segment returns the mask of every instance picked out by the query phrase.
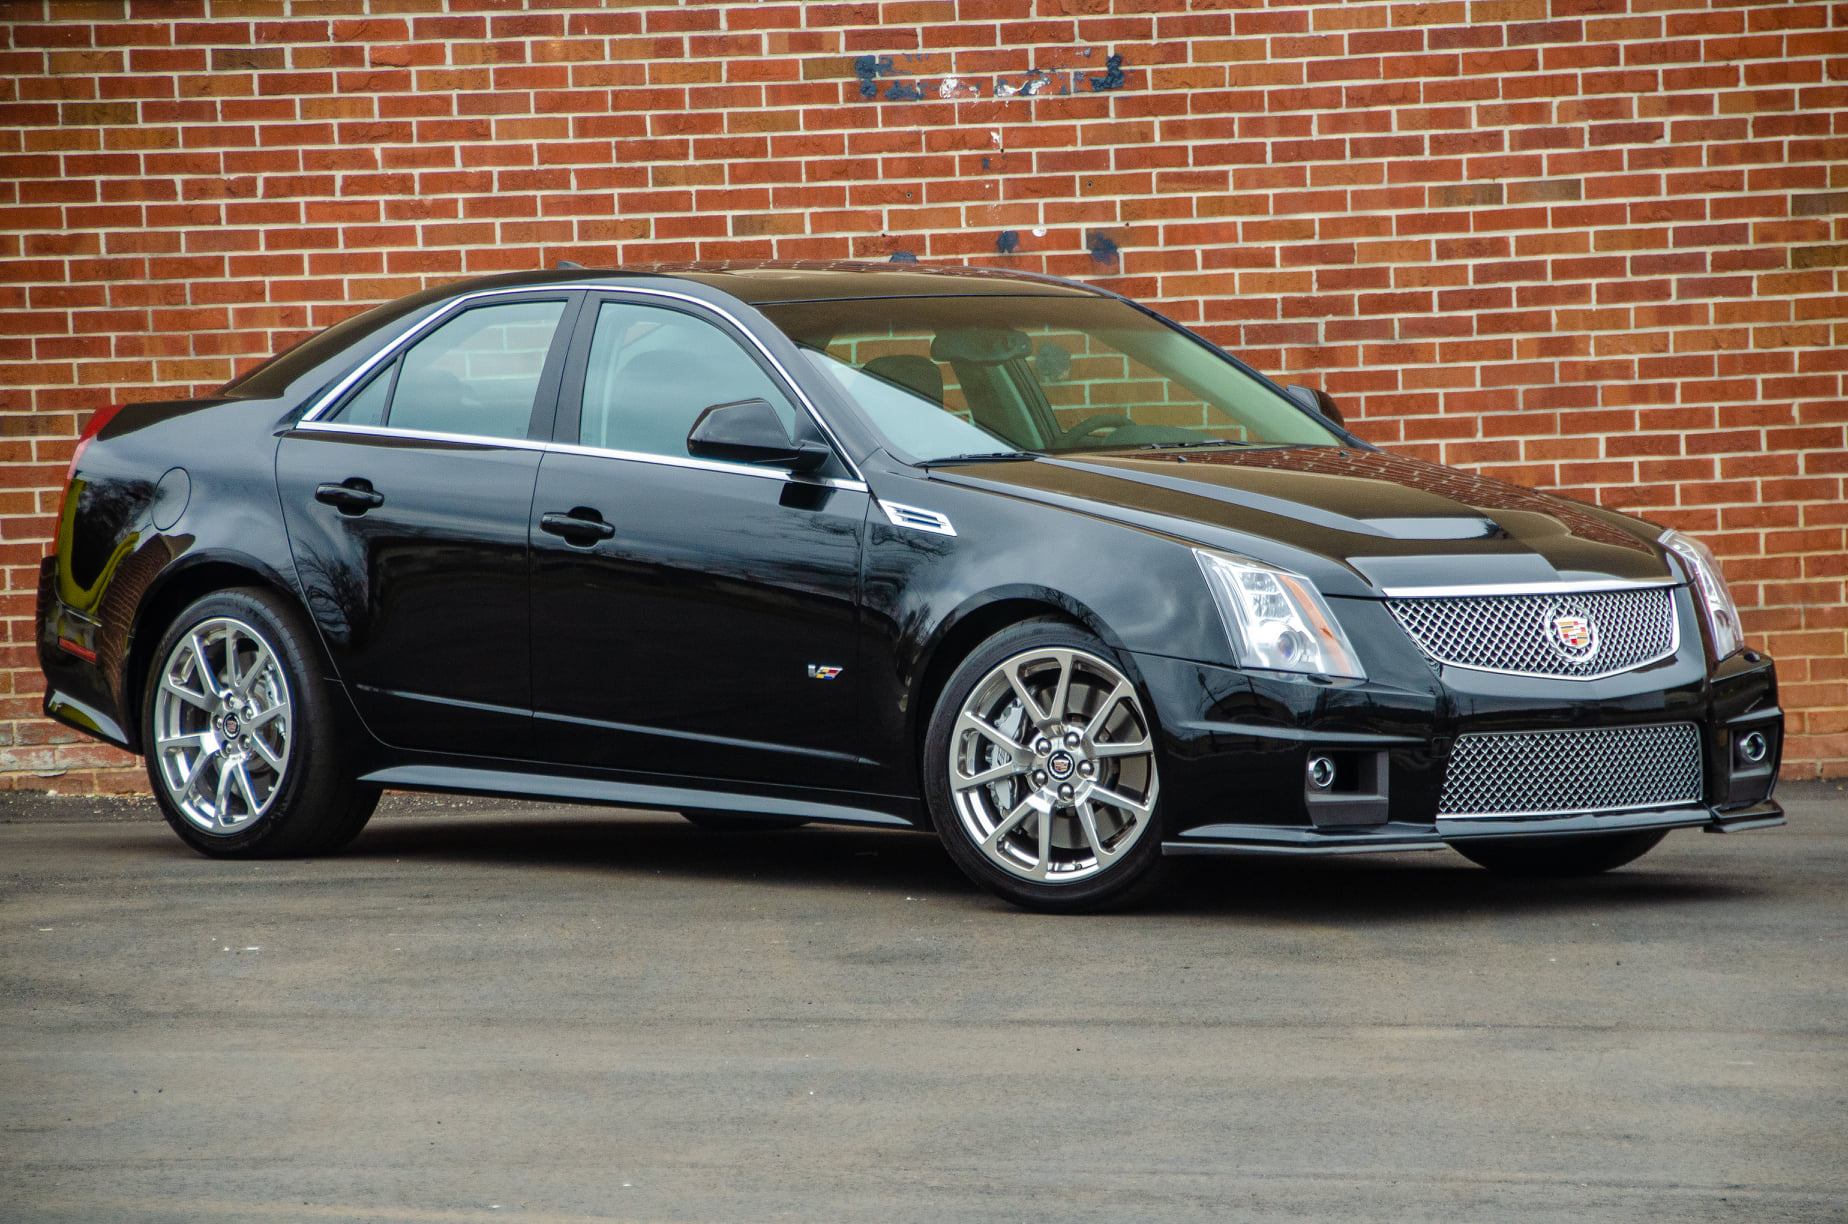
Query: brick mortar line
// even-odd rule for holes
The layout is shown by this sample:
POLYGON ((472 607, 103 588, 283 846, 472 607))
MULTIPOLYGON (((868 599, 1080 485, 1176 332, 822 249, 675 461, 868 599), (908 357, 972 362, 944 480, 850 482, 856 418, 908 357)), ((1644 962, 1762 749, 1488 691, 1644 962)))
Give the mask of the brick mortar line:
MULTIPOLYGON (((0 153, 0 158, 58 157, 61 165, 71 159, 131 157, 156 160, 215 156, 221 163, 221 175, 256 179, 328 176, 469 173, 503 173, 668 166, 679 168, 700 164, 663 156, 612 162, 547 162, 536 157, 530 164, 475 166, 385 166, 355 168, 223 172, 222 163, 227 155, 410 152, 435 148, 454 149, 458 154, 476 150, 505 151, 508 138, 493 137, 477 140, 440 139, 431 143, 351 144, 337 140, 282 145, 193 146, 148 150, 147 148, 0 153)), ((1548 160, 1601 154, 1710 148, 1743 144, 1768 151, 1798 141, 1840 144, 1848 137, 1829 135, 1784 135, 1745 140, 1690 139, 1685 141, 1615 143, 1568 148, 1412 155, 1370 155, 1287 160, 1221 161, 1195 165, 1117 166, 1096 170, 1039 169, 1038 167, 1003 170, 994 167, 976 175, 905 177, 904 183, 965 183, 970 177, 989 177, 997 180, 1070 175, 1131 173, 1146 170, 1150 174, 1209 171, 1307 169, 1340 166, 1388 167, 1407 160, 1468 164, 1535 156, 1548 160)), ((1822 155, 1794 160, 1610 168, 1567 174, 1419 179, 1401 183, 1333 184, 1326 187, 1268 187, 1266 193, 1295 190, 1354 191, 1400 188, 1545 182, 1589 178, 1683 175, 1727 170, 1749 173, 1758 170, 1833 169, 1840 162, 1822 155)), ((898 162, 934 159, 959 160, 978 156, 1069 155, 1110 152, 1112 157, 1187 147, 1190 150, 1227 144, 1273 145, 1320 141, 1322 137, 1225 138, 880 152, 859 155, 865 161, 898 162)), ((838 132, 714 133, 521 139, 519 143, 537 151, 578 145, 608 144, 613 147, 634 142, 688 142, 759 138, 799 140, 804 138, 848 134, 856 128, 838 132)), ((828 165, 839 158, 822 154, 780 155, 769 151, 760 156, 728 158, 724 165, 828 165)), ((1814 188, 1750 188, 1700 193, 1720 198, 1809 191, 1826 194, 1841 188, 1823 185, 1814 188)), ((125 172, 84 174, 85 179, 101 183, 138 181, 144 175, 125 172)), ((766 188, 785 185, 842 185, 879 179, 801 180, 760 184, 766 188)), ((1656 197, 1595 197, 1592 201, 1536 201, 1541 207, 1656 197)), ((56 181, 48 175, 16 179, 15 184, 56 181)), ((1438 135, 1467 135, 1493 129, 1456 129, 1438 135)), ((1848 106, 1822 113, 1833 119, 1848 113, 1848 106)), ((761 185, 755 183, 725 184, 729 189, 744 190, 761 185)), ((673 189, 672 186, 612 188, 610 190, 673 189)), ((207 178, 205 171, 178 177, 207 178)), ((1392 139, 1384 134, 1363 139, 1392 139)))
MULTIPOLYGON (((868 108, 879 117, 935 107, 951 107, 958 111, 998 106, 1027 118, 1036 108, 1082 98, 1104 98, 1112 115, 1084 114, 1064 122, 1091 124, 1250 116, 1314 116, 1347 113, 1353 109, 1346 99, 1336 105, 1294 106, 1256 111, 1237 109, 1195 110, 1116 116, 1117 99, 1197 99, 1204 93, 1274 97, 1279 91, 1382 88, 1397 86, 1425 86, 1477 81, 1518 82, 1557 78, 1614 75, 1652 75, 1697 69, 1748 68, 1760 65, 1817 65, 1825 70, 1819 79, 1728 83, 1709 87, 1658 88, 1646 92, 1637 88, 1529 95, 1500 93, 1494 98, 1424 99, 1390 106, 1372 105, 1360 108, 1363 114, 1385 110, 1392 115, 1492 107, 1579 104, 1609 99, 1727 97, 1780 93, 1833 92, 1842 86, 1826 71, 1839 57, 1820 53, 1793 57, 1782 54, 1749 59, 1689 60, 1666 65, 1581 67, 1438 75, 1343 78, 1319 81, 1203 86, 1138 86, 1080 93, 989 96, 929 97, 894 101, 857 98, 759 104, 755 109, 808 113, 824 107, 831 111, 868 108)), ((55 71, 48 67, 16 73, 15 82, 73 79, 99 82, 141 80, 157 74, 177 80, 249 78, 252 83, 278 75, 297 77, 412 73, 409 87, 350 92, 339 89, 183 95, 144 95, 77 97, 23 97, 4 100, 7 105, 21 108, 110 105, 163 106, 300 103, 310 101, 401 99, 434 96, 457 98, 516 97, 530 98, 565 93, 620 95, 646 89, 671 92, 712 89, 819 88, 826 85, 848 85, 856 79, 853 74, 827 78, 746 79, 628 84, 587 84, 568 81, 563 85, 499 88, 492 83, 430 86, 414 78, 435 73, 514 72, 563 68, 569 71, 585 66, 587 61, 566 61, 515 62, 492 65, 359 66, 261 71, 197 69, 150 74, 146 69, 55 71)), ((1637 122, 1684 123, 1755 119, 1759 116, 1804 112, 1795 106, 1767 111, 1644 114, 1623 118, 1590 118, 1566 121, 1580 125, 1637 122)), ((908 74, 895 73, 877 80, 912 82, 986 76, 1005 77, 1041 71, 1054 74, 1091 71, 1083 66, 1039 69, 988 69, 908 74)), ((593 67, 602 68, 705 63, 758 62, 779 57, 765 52, 757 56, 615 59, 593 67)), ((1128 71, 1180 70, 1226 66, 1224 61, 1201 60, 1145 65, 1125 64, 1128 71)), ((298 112, 294 119, 244 120, 217 119, 211 122, 383 122, 385 116, 305 118, 298 112)), ((542 117, 545 113, 486 112, 480 115, 413 116, 421 120, 542 117)), ((721 113, 738 109, 736 105, 686 106, 686 114, 721 113)), ((8 131, 111 125, 8 124, 8 131)), ((1293 63, 1307 65, 1327 62, 1326 58, 1266 59, 1263 64, 1293 63)), ((887 130, 887 124, 855 124, 841 130, 887 130)), ((959 118, 932 127, 986 126, 959 118)), ((1400 55, 1427 58, 1448 52, 1405 52, 1400 55)), ((1032 122, 1060 121, 1056 115, 1034 117, 1032 122)), ((613 115, 661 113, 650 111, 612 111, 613 115)), ((973 53, 994 54, 994 49, 970 49, 973 53)), ((807 57, 812 60, 837 58, 831 55, 807 57)))
MULTIPOLYGON (((480 120, 516 122, 537 119, 571 120, 649 114, 641 111, 600 112, 577 110, 508 116, 504 113, 435 117, 308 120, 253 119, 212 121, 209 125, 178 120, 148 124, 54 124, 0 128, 15 132, 132 131, 153 127, 180 131, 208 126, 226 129, 251 128, 404 125, 413 129, 411 141, 352 143, 340 140, 265 144, 183 145, 155 148, 67 148, 3 151, 0 156, 9 159, 129 157, 152 159, 311 151, 404 152, 431 147, 458 150, 484 149, 506 151, 508 138, 491 135, 480 139, 445 137, 424 145, 416 141, 417 126, 480 120)), ((1452 137, 1518 130, 1486 123, 1481 126, 1412 129, 1405 131, 1314 133, 1298 135, 1241 135, 1235 132, 1219 136, 1169 137, 1104 142, 983 146, 897 151, 883 150, 863 155, 869 160, 886 160, 1018 155, 1108 153, 1113 156, 1147 150, 1243 145, 1272 147, 1282 144, 1394 140, 1419 136, 1452 137)), ((1523 157, 1550 159, 1606 153, 1747 146, 1765 149, 1797 142, 1840 143, 1843 137, 1834 131, 1823 133, 1792 132, 1734 137, 1698 136, 1486 151, 1422 152, 1415 160, 1469 163, 1523 157)), ((974 123, 919 126, 651 132, 628 135, 522 137, 518 143, 536 150, 576 145, 755 140, 772 142, 871 133, 974 131, 992 126, 974 123)), ((1389 165, 1409 156, 1383 153, 1339 158, 1293 159, 1277 163, 1225 162, 1230 167, 1270 166, 1389 165)), ((1639 168, 1626 174, 1669 174, 1716 168, 1744 170, 1838 164, 1828 158, 1790 162, 1736 162, 1717 167, 1668 166, 1639 168)), ((769 153, 727 160, 747 165, 828 160, 817 155, 790 157, 769 153)), ((1838 118, 1848 107, 1779 111, 1772 114, 1838 118)), ((731 114, 779 109, 735 106, 694 113, 731 114)), ((627 165, 687 165, 672 158, 660 157, 621 163, 627 165)), ((1575 120, 1546 125, 1562 129, 1589 127, 1589 121, 1575 120)), ((535 159, 529 166, 495 166, 496 171, 538 168, 548 164, 535 159)), ((1008 177, 1032 173, 1025 170, 989 170, 992 175, 1008 177)), ((437 167, 403 167, 404 172, 441 172, 437 167)), ((132 175, 86 175, 110 181, 132 175)), ((1192 121, 1181 117, 1164 116, 1152 121, 1192 121)), ((1103 121, 1112 124, 1140 122, 1131 119, 1103 121)), ((1177 170, 1185 167, 1161 166, 1152 170, 1177 170)), ((1625 125, 1651 120, 1610 121, 1625 125)), ((1723 122, 1717 119, 1689 119, 1693 122, 1723 122)), ((359 173, 355 169, 321 173, 359 173)), ((1535 181, 1531 176, 1506 181, 1535 181)), ((573 163, 552 163, 568 169, 573 163)))
MULTIPOLYGON (((671 183, 526 189, 521 193, 535 196, 714 191, 750 192, 797 188, 918 187, 968 184, 973 178, 1001 182, 1066 177, 1256 172, 1337 167, 1389 167, 1402 161, 1466 161, 1472 159, 1439 154, 1410 158, 1379 155, 1360 158, 1270 161, 1223 161, 1199 165, 1115 166, 1093 169, 1040 168, 901 178, 838 178, 699 183, 671 183)), ((1124 193, 1104 197, 1113 202, 1231 196, 1269 197, 1305 193, 1354 195, 1382 191, 1516 185, 1727 172, 1832 170, 1842 163, 1820 156, 1796 160, 1610 169, 1518 176, 1438 178, 1397 182, 1271 185, 1265 187, 1124 193)), ((634 160, 545 162, 518 165, 384 166, 241 171, 193 171, 162 176, 193 182, 227 179, 255 181, 437 176, 466 174, 529 175, 653 167, 686 168, 697 163, 663 157, 634 160)), ((1625 194, 1566 200, 1457 205, 1429 205, 1422 212, 1443 213, 1538 208, 1546 210, 1678 200, 1744 200, 1810 194, 1843 194, 1848 188, 1822 183, 1677 193, 1625 194)), ((450 191, 433 193, 343 195, 221 195, 185 198, 68 200, 0 203, 7 210, 203 206, 270 202, 381 201, 420 198, 493 198, 498 192, 450 191)), ((728 159, 726 165, 831 166, 849 154, 834 155, 765 156, 728 159)), ((862 160, 889 162, 1009 155, 1007 150, 866 154, 862 160)), ((1406 209, 1369 208, 1352 210, 1230 216, 1231 222, 1277 217, 1402 215, 1406 209)), ((536 148, 670 138, 623 137, 582 140, 521 141, 536 148)), ((143 182, 149 172, 84 174, 83 179, 101 184, 143 182)), ((359 146, 334 143, 276 147, 307 152, 354 152, 359 146)), ((1013 203, 1093 201, 1081 195, 1053 195, 995 201, 1013 203)), ((505 141, 491 140, 463 143, 441 142, 460 151, 505 149, 505 141)), ((160 151, 156 158, 220 155, 228 149, 160 151)), ((1174 141, 1100 147, 1135 151, 1173 149, 1174 141)), ((976 203, 961 199, 912 205, 881 205, 869 207, 971 207, 976 203)), ((61 177, 43 175, 12 180, 17 186, 64 181, 61 177)), ((1473 154, 1475 160, 1507 160, 1522 153, 1473 154)), ((1084 151, 1062 145, 1046 150, 1058 156, 1084 151)), ((68 154, 72 157, 127 156, 105 151, 68 154)), ((1617 152, 1670 146, 1612 146, 1603 147, 1617 152)), ((1165 218, 1140 224, 1178 223, 1189 218, 1165 218)), ((242 147, 232 151, 261 153, 274 150, 242 147)), ((1677 219, 1654 224, 1685 225, 1695 223, 1677 219)), ((1552 156, 1578 156, 1586 150, 1570 150, 1552 156)), ((390 147, 412 151, 424 146, 409 144, 390 147)), ((1796 219, 1787 214, 1780 218, 1740 218, 1736 220, 1796 219)), ((1824 221, 1840 213, 1830 212, 1812 218, 1824 221)), ((1706 142, 1679 147, 1712 147, 1706 142)), ((1848 144, 1848 135, 1831 142, 1848 144)), ((1831 115, 1848 115, 1848 107, 1831 115)))

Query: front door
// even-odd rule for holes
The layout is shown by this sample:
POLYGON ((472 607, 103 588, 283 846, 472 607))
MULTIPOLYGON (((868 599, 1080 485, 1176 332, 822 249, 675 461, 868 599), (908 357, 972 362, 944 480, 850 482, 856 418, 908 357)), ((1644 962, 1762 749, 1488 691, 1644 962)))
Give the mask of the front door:
POLYGON ((540 752, 559 762, 699 777, 849 787, 864 779, 858 744, 857 603, 860 553, 869 495, 837 457, 814 477, 690 457, 685 438, 701 410, 713 404, 760 397, 774 404, 792 433, 819 436, 814 424, 747 341, 714 316, 641 299, 611 295, 587 301, 560 403, 558 446, 544 457, 532 510, 535 732, 540 752))
POLYGON ((525 756, 530 746, 531 696, 528 518, 545 434, 550 428, 573 294, 489 298, 461 309, 426 332, 372 374, 329 413, 286 434, 278 451, 278 486, 299 582, 338 672, 368 727, 383 741, 400 747, 507 756, 525 756))

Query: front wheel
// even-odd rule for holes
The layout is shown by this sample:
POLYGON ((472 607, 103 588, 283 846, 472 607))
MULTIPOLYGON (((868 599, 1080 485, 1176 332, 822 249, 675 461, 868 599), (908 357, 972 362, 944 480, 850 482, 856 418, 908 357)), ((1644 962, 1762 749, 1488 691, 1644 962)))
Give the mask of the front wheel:
POLYGON ((1060 621, 1036 620, 1005 630, 978 647, 951 675, 932 714, 924 750, 925 797, 937 831, 950 855, 968 876, 1015 905, 1044 911, 1079 912, 1126 906, 1153 889, 1163 862, 1156 828, 1159 774, 1153 727, 1136 688, 1106 645, 1084 630, 1060 621))
POLYGON ((327 853, 350 841, 364 827, 379 799, 378 788, 359 785, 352 776, 343 729, 302 618, 280 598, 258 589, 236 589, 208 595, 187 607, 167 630, 154 653, 143 702, 143 747, 153 792, 170 826, 195 850, 217 858, 327 853))
POLYGON ((1516 837, 1453 843, 1455 849, 1468 859, 1501 875, 1532 877, 1566 877, 1598 874, 1624 865, 1644 855, 1664 838, 1666 830, 1644 830, 1627 832, 1566 836, 1516 837))

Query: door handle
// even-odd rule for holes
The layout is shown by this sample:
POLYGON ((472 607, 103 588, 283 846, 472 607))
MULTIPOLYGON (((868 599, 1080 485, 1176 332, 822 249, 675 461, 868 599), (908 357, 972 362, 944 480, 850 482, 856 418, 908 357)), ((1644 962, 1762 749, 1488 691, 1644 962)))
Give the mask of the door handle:
POLYGON ((548 512, 541 515, 540 524, 542 530, 561 537, 571 544, 585 546, 613 537, 616 528, 604 519, 593 509, 581 507, 571 512, 548 512))
POLYGON ((316 486, 315 497, 317 501, 336 507, 342 514, 359 515, 384 503, 384 496, 373 489, 369 481, 359 478, 350 478, 342 483, 323 483, 316 486))

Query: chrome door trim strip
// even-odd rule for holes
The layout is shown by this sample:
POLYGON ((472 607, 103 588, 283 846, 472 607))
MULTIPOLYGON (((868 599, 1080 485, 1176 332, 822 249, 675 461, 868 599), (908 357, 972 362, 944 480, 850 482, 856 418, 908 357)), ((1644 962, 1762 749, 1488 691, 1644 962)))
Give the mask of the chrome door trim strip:
MULTIPOLYGON (((594 283, 574 283, 548 287, 531 286, 483 290, 458 296, 410 326, 337 383, 317 400, 299 420, 298 426, 313 423, 353 385, 404 348, 414 338, 457 311, 478 300, 502 296, 581 292, 596 292, 659 298, 680 302, 722 318, 747 339, 779 375, 853 475, 854 482, 864 487, 864 476, 797 379, 753 331, 727 309, 688 294, 654 288, 594 283)), ((744 465, 727 465, 727 470, 744 465)))
POLYGON ((294 432, 371 436, 586 456, 748 476, 795 484, 812 485, 864 493, 870 490, 864 481, 833 478, 802 478, 781 469, 691 457, 679 457, 532 440, 524 438, 499 438, 431 431, 313 421, 306 421, 294 427, 294 432))
POLYGON ((826 477, 800 477, 784 469, 773 467, 699 458, 691 456, 681 457, 555 442, 544 444, 543 449, 551 453, 607 458, 688 469, 728 473, 776 480, 787 483, 814 485, 850 491, 869 492, 868 486, 863 480, 826 477))
POLYGON ((456 434, 447 432, 304 420, 292 427, 292 432, 324 433, 403 438, 413 440, 433 441, 509 449, 544 451, 550 444, 526 438, 505 438, 482 435, 456 434))
POLYGON ((1683 585, 1679 579, 1671 576, 1639 580, 1610 579, 1592 580, 1559 580, 1548 582, 1526 582, 1470 585, 1448 585, 1405 587, 1380 587, 1380 591, 1386 598, 1442 598, 1453 597, 1567 594, 1658 588, 1683 585))

